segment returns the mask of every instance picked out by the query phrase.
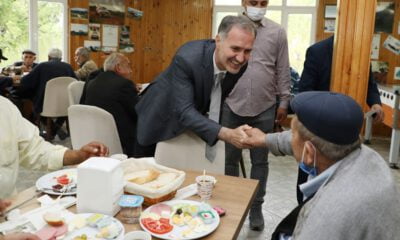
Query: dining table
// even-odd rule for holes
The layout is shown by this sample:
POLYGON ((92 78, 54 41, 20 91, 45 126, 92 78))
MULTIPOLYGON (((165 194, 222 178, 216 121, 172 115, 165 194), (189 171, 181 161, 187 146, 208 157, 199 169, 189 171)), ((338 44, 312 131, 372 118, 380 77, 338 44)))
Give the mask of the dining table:
MULTIPOLYGON (((215 177, 217 181, 213 190, 212 193, 211 199, 206 202, 213 206, 218 206, 226 210, 225 215, 220 217, 220 223, 216 230, 201 239, 213 239, 217 240, 232 239, 237 239, 239 234, 258 189, 258 180, 255 180, 246 178, 229 176, 217 174, 207 173, 207 174, 215 177)), ((36 187, 31 187, 19 193, 10 199, 12 202, 11 208, 20 204, 33 196, 37 195, 36 187)), ((186 176, 181 188, 185 187, 194 183, 196 177, 203 174, 203 172, 190 170, 185 170, 186 176)), ((40 207, 39 202, 34 198, 19 208, 22 213, 40 207)), ((139 224, 132 224, 122 223, 125 229, 125 233, 136 230, 142 230, 139 224)), ((188 200, 201 201, 199 195, 194 195, 186 199, 188 200)), ((76 207, 75 205, 67 209, 72 212, 76 213, 76 207)), ((115 217, 122 222, 122 218, 119 212, 115 217)), ((154 237, 151 239, 159 239, 154 237)))

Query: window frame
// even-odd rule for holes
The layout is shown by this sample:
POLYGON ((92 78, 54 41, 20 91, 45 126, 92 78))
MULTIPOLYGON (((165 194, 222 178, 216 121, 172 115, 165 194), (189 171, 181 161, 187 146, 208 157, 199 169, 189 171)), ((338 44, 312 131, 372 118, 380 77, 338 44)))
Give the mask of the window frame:
POLYGON ((68 0, 30 0, 29 3, 29 45, 30 49, 31 49, 39 54, 38 26, 38 1, 47 2, 54 2, 63 4, 64 13, 63 25, 64 31, 63 44, 64 46, 62 50, 63 54, 63 61, 69 62, 68 29, 68 0))

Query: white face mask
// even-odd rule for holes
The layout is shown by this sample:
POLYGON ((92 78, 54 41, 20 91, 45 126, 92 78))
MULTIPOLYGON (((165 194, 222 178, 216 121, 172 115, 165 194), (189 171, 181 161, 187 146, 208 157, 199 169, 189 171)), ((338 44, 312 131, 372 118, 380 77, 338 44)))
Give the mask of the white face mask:
POLYGON ((262 20, 266 12, 266 8, 260 8, 248 6, 246 8, 246 13, 249 18, 253 21, 258 21, 262 20))

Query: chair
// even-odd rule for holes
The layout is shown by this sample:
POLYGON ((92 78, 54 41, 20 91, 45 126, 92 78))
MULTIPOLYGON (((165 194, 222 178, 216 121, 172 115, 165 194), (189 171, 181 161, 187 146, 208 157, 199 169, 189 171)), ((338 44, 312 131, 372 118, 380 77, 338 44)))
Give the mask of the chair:
POLYGON ((192 132, 188 131, 172 139, 157 143, 155 154, 155 158, 156 162, 162 165, 174 168, 201 171, 205 170, 211 173, 224 174, 225 168, 225 143, 221 141, 216 142, 217 151, 215 160, 212 163, 205 158, 205 147, 206 143, 200 138, 192 132))
POLYGON ((83 90, 85 83, 86 82, 80 81, 74 81, 68 85, 68 89, 69 105, 79 104, 80 100, 83 90))
POLYGON ((71 105, 68 109, 68 115, 70 130, 71 140, 73 149, 80 149, 84 145, 92 141, 98 141, 109 147, 110 155, 115 154, 123 153, 119 136, 114 118, 110 113, 96 106, 82 105, 77 105, 71 105))
POLYGON ((51 118, 56 117, 67 117, 68 115, 69 100, 68 99, 68 85, 77 80, 70 77, 58 77, 50 80, 46 83, 43 105, 43 109, 39 116, 47 117, 46 132, 46 140, 50 140, 52 133, 52 129, 53 123, 51 118))

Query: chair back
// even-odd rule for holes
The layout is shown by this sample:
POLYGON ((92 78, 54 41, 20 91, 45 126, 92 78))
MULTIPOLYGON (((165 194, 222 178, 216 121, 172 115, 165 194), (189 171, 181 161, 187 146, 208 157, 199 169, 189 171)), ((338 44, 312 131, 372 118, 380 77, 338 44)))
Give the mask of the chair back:
POLYGON ((68 89, 69 105, 79 104, 80 100, 83 90, 85 83, 86 82, 80 81, 73 81, 75 82, 71 82, 68 86, 68 89))
POLYGON ((110 155, 122 153, 121 143, 115 121, 111 114, 103 109, 95 106, 83 105, 78 104, 76 105, 71 105, 68 109, 68 116, 70 131, 71 140, 73 149, 80 149, 84 145, 92 141, 97 141, 106 145, 109 149, 110 155))
POLYGON ((39 115, 46 117, 64 117, 68 115, 69 100, 68 97, 68 85, 77 80, 70 77, 58 77, 50 80, 46 83, 42 113, 39 115))
POLYGON ((208 172, 219 174, 224 174, 225 166, 225 143, 221 141, 216 142, 217 151, 215 160, 211 163, 205 156, 206 143, 194 133, 189 131, 187 131, 182 134, 172 139, 157 143, 155 154, 155 159, 157 163, 168 167, 180 169, 194 170, 201 171, 205 170, 208 172))

